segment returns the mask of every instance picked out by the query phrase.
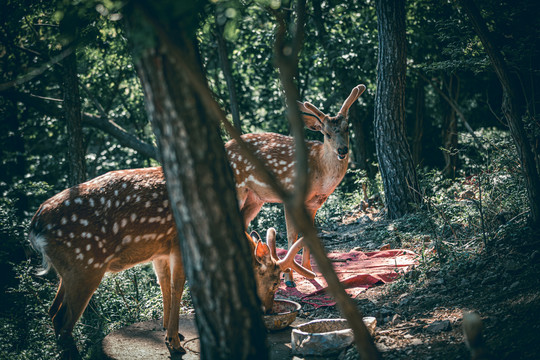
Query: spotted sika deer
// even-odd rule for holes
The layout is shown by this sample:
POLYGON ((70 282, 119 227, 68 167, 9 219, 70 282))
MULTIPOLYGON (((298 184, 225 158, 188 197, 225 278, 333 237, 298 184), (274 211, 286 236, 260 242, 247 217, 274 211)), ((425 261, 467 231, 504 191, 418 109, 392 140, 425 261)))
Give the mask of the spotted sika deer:
MULTIPOLYGON (((300 108, 303 120, 309 129, 321 132, 324 136, 324 142, 314 141, 306 141, 309 153, 308 164, 309 185, 306 200, 306 207, 313 221, 317 211, 342 180, 346 172, 348 164, 349 139, 348 116, 348 109, 366 89, 365 85, 358 85, 353 89, 336 116, 331 118, 309 102, 298 103, 300 108)), ((225 144, 234 174, 239 204, 246 229, 265 203, 281 203, 282 201, 268 184, 264 182, 257 169, 242 155, 239 145, 234 139, 225 144)), ((259 134, 246 134, 241 137, 255 151, 255 155, 259 157, 286 189, 292 190, 295 171, 294 138, 274 133, 261 133, 259 134)), ((296 242, 298 234, 286 209, 285 211, 288 245, 289 249, 296 242)), ((302 266, 311 270, 309 251, 306 246, 303 251, 302 266)), ((292 272, 288 272, 285 279, 288 286, 294 286, 292 272)))
MULTIPOLYGON (((137 264, 152 261, 162 291, 164 312, 163 325, 167 330, 166 341, 171 352, 184 353, 178 332, 179 308, 185 281, 185 277, 175 224, 168 200, 164 176, 161 167, 111 172, 79 185, 63 191, 44 202, 32 219, 29 237, 34 248, 43 255, 44 273, 53 266, 61 280, 57 294, 49 311, 57 337, 60 350, 64 359, 80 358, 72 334, 73 327, 83 312, 106 272, 117 272, 132 267, 137 264)), ((253 264, 257 282, 257 291, 266 312, 271 310, 281 271, 292 268, 308 277, 315 277, 312 273, 295 263, 293 259, 300 246, 291 249, 283 260, 278 259, 274 251, 257 236, 254 240, 248 236, 253 254, 253 264)), ((275 229, 268 232, 270 245, 275 247, 275 229)))

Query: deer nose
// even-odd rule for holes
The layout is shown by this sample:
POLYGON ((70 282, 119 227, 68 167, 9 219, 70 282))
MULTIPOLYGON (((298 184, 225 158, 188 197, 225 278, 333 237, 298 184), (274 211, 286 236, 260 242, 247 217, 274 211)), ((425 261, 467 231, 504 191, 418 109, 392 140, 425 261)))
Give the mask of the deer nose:
POLYGON ((340 155, 344 157, 346 155, 347 155, 349 150, 348 147, 344 146, 346 147, 342 147, 338 148, 338 155, 340 155))

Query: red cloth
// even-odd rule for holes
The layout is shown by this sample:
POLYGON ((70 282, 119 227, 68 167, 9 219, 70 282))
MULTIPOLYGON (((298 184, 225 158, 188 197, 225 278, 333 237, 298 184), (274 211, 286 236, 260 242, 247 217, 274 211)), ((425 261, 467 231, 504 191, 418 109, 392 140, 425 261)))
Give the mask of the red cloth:
MULTIPOLYGON (((371 252, 351 251, 347 253, 332 252, 328 254, 329 259, 333 261, 334 269, 349 295, 353 297, 375 284, 391 282, 410 269, 416 263, 417 254, 409 250, 395 249, 371 252)), ((288 298, 315 306, 313 307, 331 306, 336 303, 331 296, 326 293, 327 283, 319 271, 316 263, 312 257, 313 271, 318 275, 313 279, 307 279, 294 272, 296 288, 287 287, 283 281, 277 292, 278 297, 288 298)), ((283 249, 277 249, 278 256, 282 258, 288 252, 283 249)), ((295 260, 301 264, 301 255, 296 255, 295 260)))

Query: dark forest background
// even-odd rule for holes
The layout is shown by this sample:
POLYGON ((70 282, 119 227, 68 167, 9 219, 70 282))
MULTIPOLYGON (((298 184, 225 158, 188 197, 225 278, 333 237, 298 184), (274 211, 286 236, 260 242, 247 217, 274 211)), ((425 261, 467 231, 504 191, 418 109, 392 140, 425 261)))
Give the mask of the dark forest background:
MULTIPOLYGON (((376 1, 308 0, 304 35, 295 78, 300 98, 334 115, 354 86, 363 82, 368 89, 350 109, 351 146, 349 171, 341 185, 318 213, 316 223, 323 227, 345 212, 356 210, 370 199, 381 199, 380 217, 403 221, 408 242, 430 236, 437 251, 432 260, 423 263, 425 273, 458 262, 472 255, 493 251, 496 241, 533 238, 539 222, 540 123, 537 116, 540 62, 538 2, 533 0, 501 1, 474 0, 452 1, 413 0, 405 2, 405 70, 403 122, 390 122, 406 136, 400 144, 389 143, 390 151, 405 145, 418 182, 411 197, 417 200, 396 208, 385 194, 393 179, 384 179, 385 162, 376 146, 381 136, 376 113, 381 104, 377 95, 378 80, 399 87, 377 67, 380 42, 376 1), (481 24, 474 23, 474 11, 478 11, 481 24)), ((144 39, 133 40, 124 23, 125 4, 115 1, 89 2, 4 0, 0 6, 0 283, 0 358, 21 359, 54 358, 56 352, 47 309, 54 295, 56 276, 35 277, 40 261, 27 242, 27 226, 39 204, 65 188, 112 170, 159 165, 157 144, 144 104, 144 96, 133 58, 144 39)), ((284 92, 273 56, 277 20, 272 11, 280 11, 291 30, 296 19, 295 3, 269 1, 224 1, 201 3, 196 34, 201 63, 213 95, 235 127, 244 133, 261 132, 289 133, 284 92)), ((88 359, 94 357, 95 344, 110 331, 130 323, 160 317, 161 295, 148 265, 105 278, 74 334, 88 359)), ((267 206, 251 226, 260 231, 274 225, 283 234, 285 227, 281 206, 267 206)), ((188 291, 183 302, 183 312, 193 308, 188 291)), ((307 138, 323 140, 321 135, 306 131, 307 138)), ((376 236, 388 236, 387 229, 376 236)), ((223 141, 230 139, 223 130, 223 141)))

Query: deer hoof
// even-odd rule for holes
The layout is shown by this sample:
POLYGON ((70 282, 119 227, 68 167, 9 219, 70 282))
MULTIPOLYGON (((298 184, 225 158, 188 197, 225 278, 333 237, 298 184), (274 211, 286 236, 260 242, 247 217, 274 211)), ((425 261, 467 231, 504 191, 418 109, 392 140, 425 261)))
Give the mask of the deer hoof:
POLYGON ((181 355, 186 354, 186 350, 181 346, 179 341, 175 341, 171 338, 168 338, 166 342, 167 348, 168 348, 170 353, 173 354, 181 355), (177 342, 177 344, 174 343, 177 342))
POLYGON ((288 280, 290 281, 285 281, 286 286, 289 287, 293 288, 297 286, 296 285, 294 281, 292 281, 288 280))

